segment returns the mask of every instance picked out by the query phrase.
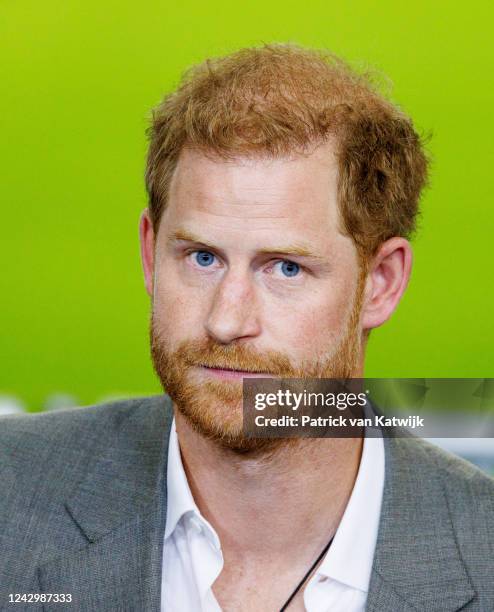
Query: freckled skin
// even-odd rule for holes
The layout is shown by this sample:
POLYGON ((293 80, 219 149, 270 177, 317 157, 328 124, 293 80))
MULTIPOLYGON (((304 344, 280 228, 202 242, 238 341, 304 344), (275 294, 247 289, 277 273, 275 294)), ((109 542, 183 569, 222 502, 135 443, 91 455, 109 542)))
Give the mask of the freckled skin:
POLYGON ((189 149, 183 149, 171 182, 167 203, 155 238, 147 210, 141 215, 141 245, 147 292, 153 296, 152 357, 158 376, 176 404, 203 434, 224 442, 227 432, 233 449, 241 427, 241 384, 242 370, 288 377, 362 377, 364 372, 365 330, 382 324, 394 310, 406 286, 411 266, 411 250, 406 239, 394 237, 384 243, 368 265, 364 278, 353 239, 340 231, 342 223, 337 202, 337 166, 331 143, 326 143, 307 154, 269 160, 260 158, 226 160, 189 149), (286 266, 296 269, 294 274, 286 274, 286 266))
POLYGON ((345 322, 355 292, 358 269, 357 253, 352 239, 339 233, 336 197, 336 165, 330 149, 325 146, 311 156, 294 159, 217 161, 192 151, 183 151, 172 182, 168 206, 164 213, 157 238, 158 248, 156 267, 155 310, 159 326, 173 345, 196 334, 207 334, 219 341, 227 343, 240 338, 258 349, 269 348, 289 354, 295 364, 330 350, 345 322), (185 228, 217 246, 225 255, 224 261, 212 272, 186 266, 167 245, 167 235, 179 227, 185 228), (269 274, 269 260, 255 261, 257 249, 301 242, 307 245, 323 260, 315 266, 308 262, 307 269, 292 278, 284 278, 279 267, 269 274))

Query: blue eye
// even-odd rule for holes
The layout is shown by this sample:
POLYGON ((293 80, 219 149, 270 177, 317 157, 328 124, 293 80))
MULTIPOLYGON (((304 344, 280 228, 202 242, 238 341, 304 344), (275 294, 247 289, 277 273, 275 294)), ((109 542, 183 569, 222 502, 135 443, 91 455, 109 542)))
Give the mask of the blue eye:
POLYGON ((205 267, 209 266, 214 262, 214 258, 215 256, 211 253, 207 251, 197 251, 195 254, 195 258, 197 263, 201 266, 205 267))
POLYGON ((281 263, 281 269, 284 275, 288 277, 293 277, 297 275, 300 270, 300 266, 296 263, 291 261, 284 261, 282 262, 281 263))

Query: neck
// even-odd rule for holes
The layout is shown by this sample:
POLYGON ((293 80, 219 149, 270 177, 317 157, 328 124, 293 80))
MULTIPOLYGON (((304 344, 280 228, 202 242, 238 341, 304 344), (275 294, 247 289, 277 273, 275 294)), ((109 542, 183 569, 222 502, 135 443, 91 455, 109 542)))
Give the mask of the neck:
POLYGON ((175 408, 176 425, 184 467, 193 496, 200 511, 216 530, 227 556, 231 558, 241 558, 245 556, 281 556, 291 554, 298 555, 323 548, 336 531, 352 491, 358 470, 362 447, 362 439, 299 439, 277 449, 268 455, 251 457, 230 451, 197 433, 185 417, 175 408), (295 533, 303 533, 304 537, 293 537, 295 533))

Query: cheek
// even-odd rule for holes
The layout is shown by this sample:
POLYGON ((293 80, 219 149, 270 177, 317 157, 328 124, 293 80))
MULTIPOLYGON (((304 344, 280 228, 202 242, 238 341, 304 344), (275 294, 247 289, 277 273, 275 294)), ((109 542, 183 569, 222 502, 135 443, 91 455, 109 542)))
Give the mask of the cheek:
POLYGON ((276 314, 267 309, 266 314, 271 337, 276 340, 282 350, 289 353, 295 358, 308 358, 313 357, 321 351, 325 351, 338 340, 348 316, 349 300, 340 290, 339 294, 335 289, 320 294, 315 293, 287 306, 278 306, 276 314))
POLYGON ((155 322, 159 327, 160 332, 175 344, 194 335, 194 331, 197 326, 196 322, 200 314, 198 306, 197 296, 191 295, 177 282, 172 279, 162 280, 164 279, 157 279, 156 288, 153 305, 154 318, 155 322))
POLYGON ((311 311, 306 311, 298 326, 297 335, 297 345, 305 352, 309 351, 314 355, 326 350, 334 344, 335 344, 341 332, 344 320, 340 310, 326 306, 326 309, 321 308, 311 311))

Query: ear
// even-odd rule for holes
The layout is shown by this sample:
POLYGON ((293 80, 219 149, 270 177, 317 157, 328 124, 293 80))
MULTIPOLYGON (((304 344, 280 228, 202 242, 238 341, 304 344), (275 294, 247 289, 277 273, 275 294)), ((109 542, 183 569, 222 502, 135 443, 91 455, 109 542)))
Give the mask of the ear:
POLYGON ((154 248, 155 240, 153 228, 147 207, 142 213, 140 219, 139 227, 140 245, 141 257, 144 275, 146 291, 151 298, 153 296, 154 282, 154 248))
POLYGON ((399 237, 393 237, 382 244, 369 267, 366 286, 366 297, 362 312, 362 326, 364 330, 378 327, 388 320, 396 308, 407 286, 411 272, 413 255, 410 243, 406 239, 399 237))

